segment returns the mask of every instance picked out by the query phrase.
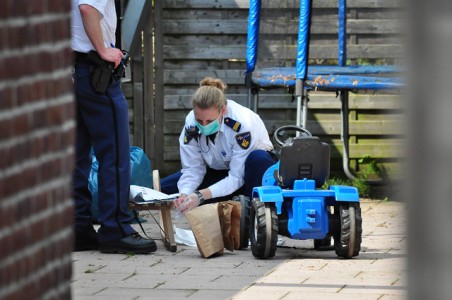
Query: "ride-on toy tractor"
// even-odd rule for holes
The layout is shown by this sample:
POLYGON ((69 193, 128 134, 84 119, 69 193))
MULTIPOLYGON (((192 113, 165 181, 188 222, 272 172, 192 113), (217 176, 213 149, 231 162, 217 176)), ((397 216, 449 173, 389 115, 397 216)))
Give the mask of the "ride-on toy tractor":
MULTIPOLYGON (((358 191, 355 187, 335 185, 330 186, 328 190, 320 189, 324 184, 329 174, 330 160, 330 150, 328 144, 321 142, 318 137, 313 137, 310 132, 301 127, 288 125, 279 128, 275 131, 274 139, 281 146, 280 157, 279 161, 267 170, 262 181, 262 186, 253 189, 249 218, 244 224, 249 223, 249 234, 253 256, 260 258, 274 257, 277 246, 278 234, 294 239, 301 240, 314 239, 314 248, 318 250, 332 248, 331 236, 334 240, 334 249, 338 257, 349 258, 359 255, 361 245, 362 227, 362 222, 358 191), (298 136, 288 137, 290 131, 299 132, 298 136), (287 137, 283 142, 280 137, 287 137)), ((247 241, 248 234, 244 233, 247 241)))

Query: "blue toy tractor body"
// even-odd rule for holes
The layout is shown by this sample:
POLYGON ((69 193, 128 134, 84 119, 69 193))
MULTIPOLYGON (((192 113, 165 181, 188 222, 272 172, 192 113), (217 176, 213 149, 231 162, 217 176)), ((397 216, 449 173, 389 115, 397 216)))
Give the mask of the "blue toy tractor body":
POLYGON ((280 160, 266 171, 263 177, 262 186, 254 188, 250 206, 249 233, 253 255, 260 258, 272 257, 275 253, 278 234, 299 240, 314 239, 314 247, 319 250, 324 249, 333 249, 330 238, 334 238, 334 248, 338 257, 350 258, 359 254, 361 241, 362 223, 358 190, 354 187, 338 185, 330 186, 328 190, 319 189, 325 182, 329 174, 329 146, 321 141, 316 137, 312 137, 308 131, 301 129, 306 134, 301 136, 290 139, 281 146, 280 160))

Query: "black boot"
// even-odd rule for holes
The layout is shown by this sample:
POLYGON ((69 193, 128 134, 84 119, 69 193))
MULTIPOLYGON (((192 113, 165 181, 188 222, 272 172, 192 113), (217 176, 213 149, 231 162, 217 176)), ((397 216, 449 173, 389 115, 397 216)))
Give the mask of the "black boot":
POLYGON ((74 251, 98 250, 98 242, 97 233, 92 227, 91 229, 84 231, 79 231, 75 230, 74 233, 75 238, 74 241, 74 251))
POLYGON ((135 233, 121 239, 112 241, 102 242, 99 243, 99 250, 104 253, 126 253, 141 254, 145 254, 156 251, 157 247, 155 241, 151 239, 144 239, 139 233, 135 232, 135 233))

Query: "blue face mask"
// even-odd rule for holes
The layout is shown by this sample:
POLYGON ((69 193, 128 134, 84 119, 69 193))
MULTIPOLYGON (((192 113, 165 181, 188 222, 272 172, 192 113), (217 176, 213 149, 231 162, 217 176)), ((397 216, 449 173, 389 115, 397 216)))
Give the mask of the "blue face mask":
POLYGON ((218 132, 220 128, 220 123, 217 118, 215 120, 208 124, 204 126, 197 122, 196 121, 196 126, 197 126, 201 133, 207 136, 214 134, 218 132))

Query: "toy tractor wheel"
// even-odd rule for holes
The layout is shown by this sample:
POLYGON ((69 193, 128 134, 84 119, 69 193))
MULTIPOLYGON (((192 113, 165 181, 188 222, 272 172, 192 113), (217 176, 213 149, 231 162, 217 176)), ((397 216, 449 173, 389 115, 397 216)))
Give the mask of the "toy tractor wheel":
POLYGON ((362 234, 362 224, 361 211, 359 203, 342 203, 344 204, 336 205, 334 214, 340 225, 337 229, 334 235, 334 243, 337 256, 345 258, 350 258, 358 255, 361 248, 362 234))
POLYGON ((250 234, 252 254, 258 258, 266 258, 273 257, 275 254, 277 246, 278 232, 278 219, 276 213, 276 209, 273 203, 262 203, 259 198, 254 198, 252 202, 250 214, 250 234))
POLYGON ((243 195, 233 196, 232 201, 236 201, 241 203, 241 210, 240 231, 240 245, 239 249, 244 249, 248 248, 249 242, 250 219, 250 198, 243 195))

